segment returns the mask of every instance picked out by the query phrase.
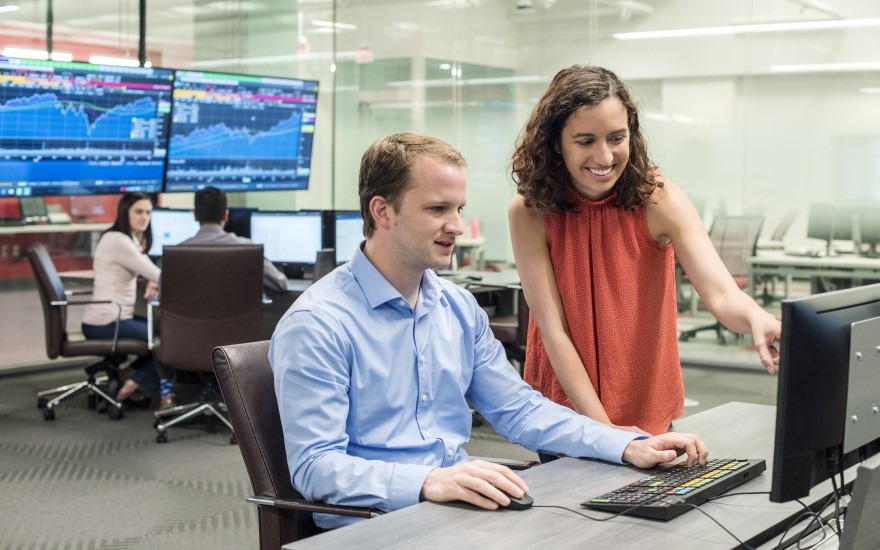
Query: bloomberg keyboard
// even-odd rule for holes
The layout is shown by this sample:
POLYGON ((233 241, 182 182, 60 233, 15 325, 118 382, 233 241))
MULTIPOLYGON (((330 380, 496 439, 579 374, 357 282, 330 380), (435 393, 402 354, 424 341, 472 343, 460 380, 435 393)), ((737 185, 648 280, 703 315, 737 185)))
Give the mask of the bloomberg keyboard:
POLYGON ((719 496, 756 477, 766 470, 766 462, 760 459, 722 459, 710 459, 705 466, 695 465, 689 468, 683 463, 679 463, 627 485, 582 503, 582 506, 598 510, 667 521, 674 518, 691 509, 693 505, 699 505, 714 497, 719 496))

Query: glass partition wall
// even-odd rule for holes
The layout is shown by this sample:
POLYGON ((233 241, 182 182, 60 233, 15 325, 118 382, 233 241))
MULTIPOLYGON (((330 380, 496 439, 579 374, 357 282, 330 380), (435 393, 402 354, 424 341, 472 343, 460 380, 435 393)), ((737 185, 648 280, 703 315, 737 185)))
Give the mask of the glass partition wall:
MULTIPOLYGON (((489 260, 511 261, 505 204, 513 192, 508 165, 514 141, 535 102, 557 70, 577 62, 608 66, 630 84, 641 105, 649 149, 661 172, 685 189, 709 224, 714 214, 764 214, 767 236, 792 208, 799 211, 786 239, 805 239, 810 202, 880 203, 880 4, 872 0, 338 0, 147 0, 146 51, 151 63, 167 67, 320 80, 321 87, 309 191, 250 193, 233 196, 233 204, 274 209, 357 209, 357 170, 363 149, 380 136, 401 130, 436 134, 460 148, 468 159, 469 201, 465 216, 479 218, 489 260)), ((53 50, 69 49, 77 60, 86 60, 92 51, 137 59, 138 1, 124 0, 108 13, 104 1, 54 2, 53 50)), ((1 45, 46 50, 46 0, 16 2, 17 9, 0 12, 1 45)), ((167 206, 191 206, 191 194, 162 198, 167 206)))

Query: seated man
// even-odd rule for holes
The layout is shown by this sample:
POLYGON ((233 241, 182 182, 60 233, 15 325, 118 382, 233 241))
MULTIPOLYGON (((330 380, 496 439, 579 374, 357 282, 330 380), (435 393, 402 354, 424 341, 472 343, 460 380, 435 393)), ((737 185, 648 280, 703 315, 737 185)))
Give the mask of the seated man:
MULTIPOLYGON (((228 220, 229 214, 226 194, 220 189, 210 186, 195 192, 194 216, 201 226, 198 233, 194 236, 180 243, 182 245, 200 245, 253 244, 249 239, 224 231, 224 226, 228 220)), ((268 292, 287 292, 287 278, 268 259, 264 259, 263 287, 268 292)), ((290 238, 297 238, 293 234, 290 238)))
MULTIPOLYGON (((226 194, 220 189, 210 186, 195 192, 194 211, 195 220, 199 222, 200 228, 196 235, 178 244, 181 245, 204 245, 253 244, 250 240, 225 231, 224 226, 228 220, 229 214, 226 194)), ((287 278, 269 260, 264 258, 263 273, 263 289, 268 292, 287 292, 287 278)), ((160 395, 159 410, 165 410, 177 406, 174 381, 170 377, 170 373, 163 372, 160 381, 160 395)))
MULTIPOLYGON (((461 211, 465 205, 465 161, 459 152, 440 139, 414 134, 397 134, 377 140, 364 154, 360 167, 359 190, 366 240, 351 261, 312 285, 280 320, 269 350, 293 485, 309 500, 392 511, 425 500, 440 502, 460 500, 491 510, 510 503, 506 493, 519 499, 528 489, 523 480, 505 466, 470 460, 463 448, 471 433, 470 403, 504 437, 531 450, 650 467, 687 452, 689 464, 705 462, 708 452, 698 435, 669 433, 649 438, 606 426, 549 401, 525 384, 506 359, 503 347, 492 335, 487 317, 470 292, 440 278, 432 270, 449 266, 456 238, 463 233, 461 211)), ((318 526, 332 529, 358 520, 341 516, 315 515, 318 526)))

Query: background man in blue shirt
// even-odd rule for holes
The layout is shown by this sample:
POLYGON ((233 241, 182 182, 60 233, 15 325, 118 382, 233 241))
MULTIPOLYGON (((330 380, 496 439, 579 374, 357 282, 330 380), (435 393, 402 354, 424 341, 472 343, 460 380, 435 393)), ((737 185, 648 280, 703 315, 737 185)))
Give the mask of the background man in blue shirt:
MULTIPOLYGON (((471 433, 470 403, 501 435, 532 450, 650 467, 687 452, 689 463, 705 462, 708 451, 697 435, 670 433, 649 438, 606 426, 549 401, 525 384, 508 362, 501 344, 492 335, 486 315, 469 291, 441 279, 431 270, 449 266, 456 238, 463 233, 461 212, 465 205, 465 159, 452 146, 434 137, 405 133, 381 138, 365 152, 360 167, 359 192, 366 239, 351 261, 312 285, 284 316, 275 330, 269 352, 293 485, 309 500, 393 510, 425 500, 440 502, 461 500, 489 510, 510 503, 504 492, 520 498, 528 489, 523 480, 505 466, 470 460, 463 448, 471 433)), ((357 520, 350 517, 315 515, 317 525, 331 529, 357 520)))

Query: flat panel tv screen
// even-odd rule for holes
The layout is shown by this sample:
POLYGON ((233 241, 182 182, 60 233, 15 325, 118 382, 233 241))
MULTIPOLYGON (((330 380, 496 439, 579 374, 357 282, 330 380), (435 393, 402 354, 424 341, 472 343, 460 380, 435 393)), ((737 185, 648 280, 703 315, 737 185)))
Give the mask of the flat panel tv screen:
POLYGON ((174 82, 174 101, 165 187, 165 192, 192 192, 210 185, 226 191, 299 190, 308 189, 318 91, 317 81, 178 70, 174 82))
POLYGON ((104 66, 85 63, 43 61, 0 57, 0 196, 28 197, 33 196, 119 193, 128 191, 159 192, 162 186, 172 94, 173 71, 164 69, 104 66))

